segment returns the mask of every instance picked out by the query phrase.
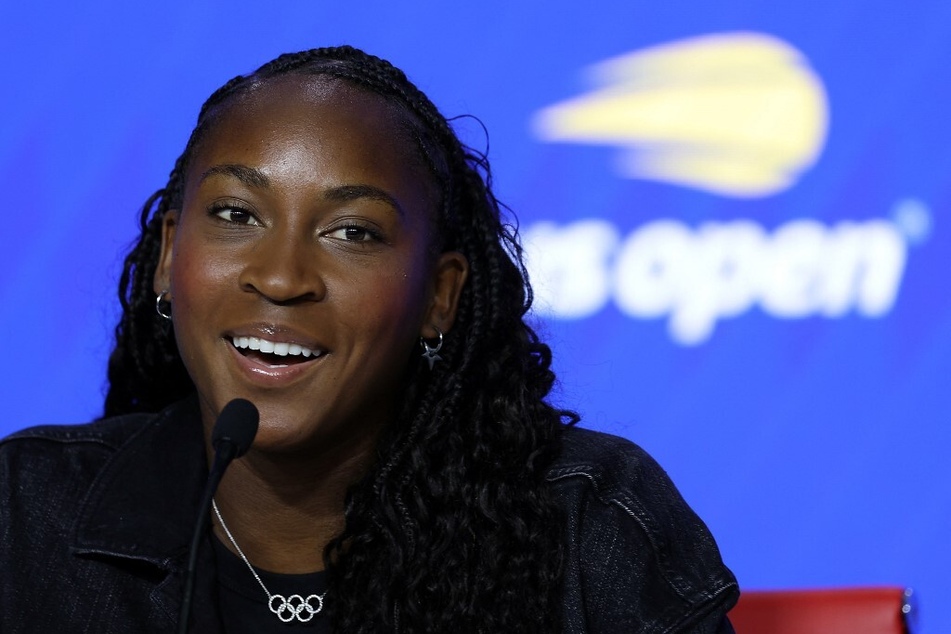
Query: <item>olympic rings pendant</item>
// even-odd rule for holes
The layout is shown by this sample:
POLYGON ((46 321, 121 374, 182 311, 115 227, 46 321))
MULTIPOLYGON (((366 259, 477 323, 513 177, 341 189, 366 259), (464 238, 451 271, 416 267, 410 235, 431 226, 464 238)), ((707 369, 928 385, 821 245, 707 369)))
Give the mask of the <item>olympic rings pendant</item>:
POLYGON ((294 594, 287 598, 278 594, 270 595, 268 606, 271 611, 276 614, 282 622, 289 623, 294 620, 304 623, 308 622, 323 609, 323 595, 311 594, 305 600, 300 594, 294 594), (310 604, 315 598, 317 602, 316 607, 310 604))

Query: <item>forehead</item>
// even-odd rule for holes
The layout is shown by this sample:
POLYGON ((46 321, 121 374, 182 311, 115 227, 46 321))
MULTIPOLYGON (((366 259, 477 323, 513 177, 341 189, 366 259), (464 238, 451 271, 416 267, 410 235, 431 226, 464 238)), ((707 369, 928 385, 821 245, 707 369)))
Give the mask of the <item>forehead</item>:
POLYGON ((253 81, 248 86, 226 100, 219 106, 214 116, 216 120, 245 116, 270 118, 277 117, 300 118, 318 124, 327 116, 326 110, 342 114, 354 114, 363 119, 368 126, 379 127, 390 127, 397 131, 404 126, 399 108, 381 96, 366 90, 345 80, 325 75, 290 74, 253 81))
POLYGON ((192 181, 196 170, 205 170, 209 163, 226 162, 245 157, 290 166, 295 163, 309 165, 309 169, 322 165, 335 171, 350 171, 354 177, 368 174, 399 182, 402 189, 411 189, 434 203, 438 196, 435 179, 427 167, 408 114, 394 103, 343 80, 321 75, 287 75, 262 81, 229 98, 209 113, 205 130, 193 149, 186 181, 192 181))

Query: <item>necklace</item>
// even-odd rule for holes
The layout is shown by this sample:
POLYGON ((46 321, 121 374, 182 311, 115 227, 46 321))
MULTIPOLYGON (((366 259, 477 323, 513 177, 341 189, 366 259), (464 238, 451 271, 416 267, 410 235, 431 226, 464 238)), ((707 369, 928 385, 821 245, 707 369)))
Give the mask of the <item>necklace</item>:
POLYGON ((225 523, 215 501, 212 499, 212 508, 223 530, 241 558, 247 566, 258 583, 269 598, 268 607, 282 622, 289 623, 294 620, 305 623, 311 620, 313 616, 321 612, 324 606, 324 594, 310 594, 306 598, 296 593, 287 598, 279 594, 272 594, 267 588, 235 540, 225 523), (311 604, 316 599, 316 606, 311 604))

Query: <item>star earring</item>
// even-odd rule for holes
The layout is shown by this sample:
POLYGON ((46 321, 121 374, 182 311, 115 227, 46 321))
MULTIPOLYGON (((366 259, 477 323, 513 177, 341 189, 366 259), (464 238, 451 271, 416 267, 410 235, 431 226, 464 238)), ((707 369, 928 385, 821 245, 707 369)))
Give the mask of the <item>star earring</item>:
POLYGON ((443 345, 443 334, 438 327, 433 326, 438 336, 438 341, 435 346, 430 346, 429 344, 424 338, 420 337, 420 343, 424 350, 421 356, 428 362, 430 371, 432 370, 436 362, 442 360, 442 357, 438 353, 441 349, 443 345))

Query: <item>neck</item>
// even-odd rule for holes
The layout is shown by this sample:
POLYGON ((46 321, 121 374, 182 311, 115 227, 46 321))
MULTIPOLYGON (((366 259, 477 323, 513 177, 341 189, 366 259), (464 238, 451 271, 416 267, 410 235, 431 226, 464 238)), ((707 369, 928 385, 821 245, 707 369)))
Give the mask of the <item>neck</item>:
MULTIPOLYGON (((293 574, 313 572, 324 569, 323 552, 329 541, 342 532, 345 523, 344 504, 347 490, 361 478, 369 468, 376 442, 376 435, 345 446, 335 446, 319 452, 309 452, 305 455, 261 452, 253 449, 232 464, 221 483, 215 497, 223 518, 238 544, 253 565, 272 572, 293 574)), ((230 549, 234 549, 215 518, 213 522, 216 535, 230 549)))

